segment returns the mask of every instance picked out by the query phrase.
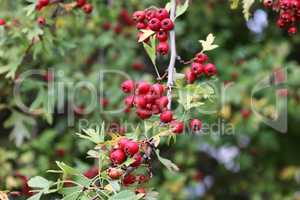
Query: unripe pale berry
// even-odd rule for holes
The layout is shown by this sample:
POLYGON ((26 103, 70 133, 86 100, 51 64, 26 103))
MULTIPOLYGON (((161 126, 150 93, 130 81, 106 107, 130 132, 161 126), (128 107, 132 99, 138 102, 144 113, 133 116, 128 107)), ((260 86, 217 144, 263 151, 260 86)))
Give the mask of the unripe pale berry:
POLYGON ((173 119, 173 113, 171 111, 167 110, 168 111, 164 111, 160 116, 160 121, 164 123, 168 123, 172 121, 173 119))
POLYGON ((112 179, 115 180, 119 179, 123 174, 123 171, 119 169, 115 168, 109 168, 107 171, 108 176, 112 179))

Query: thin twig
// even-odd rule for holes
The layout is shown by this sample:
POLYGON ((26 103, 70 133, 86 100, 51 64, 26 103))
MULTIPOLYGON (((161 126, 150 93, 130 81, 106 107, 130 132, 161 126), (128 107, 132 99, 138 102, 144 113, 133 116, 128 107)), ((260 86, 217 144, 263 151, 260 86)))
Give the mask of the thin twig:
MULTIPOLYGON (((170 62, 168 68, 168 80, 167 84, 168 88, 168 94, 167 94, 169 102, 168 107, 169 110, 171 110, 172 100, 172 87, 174 82, 174 78, 173 76, 176 60, 177 55, 176 50, 176 40, 175 32, 174 28, 171 32, 170 30, 170 37, 171 55, 170 62)), ((170 17, 172 21, 175 21, 176 11, 176 0, 172 0, 171 4, 171 8, 170 17)))

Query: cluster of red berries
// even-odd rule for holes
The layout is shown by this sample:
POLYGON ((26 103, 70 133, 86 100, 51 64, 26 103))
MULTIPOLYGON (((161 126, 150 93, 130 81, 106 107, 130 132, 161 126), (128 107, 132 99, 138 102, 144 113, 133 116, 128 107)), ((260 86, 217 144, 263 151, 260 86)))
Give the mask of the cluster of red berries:
POLYGON ((191 67, 186 73, 186 79, 189 84, 193 83, 196 79, 201 77, 203 75, 207 76, 205 77, 210 77, 216 75, 217 73, 217 69, 215 65, 211 63, 207 63, 208 59, 209 59, 207 55, 201 52, 197 54, 196 55, 193 60, 193 64, 192 62, 191 67))
MULTIPOLYGON (((82 8, 82 9, 86 14, 90 14, 93 10, 93 6, 89 3, 88 4, 87 0, 76 0, 76 5, 78 8, 82 8)), ((47 6, 52 2, 49 0, 38 0, 36 6, 36 10, 40 11, 41 10, 45 7, 47 6)))
POLYGON ((124 168, 120 167, 125 161, 129 158, 133 159, 133 162, 129 165, 134 169, 135 169, 139 167, 144 161, 144 159, 141 151, 138 142, 125 138, 121 138, 115 148, 111 151, 109 156, 112 163, 112 165, 107 171, 108 176, 113 180, 117 180, 121 178, 122 180, 123 185, 127 186, 132 184, 138 181, 140 183, 145 182, 147 178, 143 175, 136 176, 131 173, 135 170, 131 170, 129 174, 124 171, 124 168))
POLYGON ((143 11, 138 11, 134 12, 133 17, 133 19, 136 24, 136 28, 139 30, 145 29, 149 29, 155 32, 156 32, 156 37, 159 42, 156 49, 158 53, 164 55, 168 54, 169 50, 168 39, 169 31, 171 31, 174 27, 174 23, 170 18, 169 13, 166 9, 162 8, 158 9, 147 9, 143 11))
POLYGON ((277 26, 280 28, 286 28, 289 34, 292 35, 297 33, 297 29, 296 24, 300 19, 300 0, 264 0, 264 4, 266 8, 271 8, 279 13, 279 17, 277 20, 277 26))

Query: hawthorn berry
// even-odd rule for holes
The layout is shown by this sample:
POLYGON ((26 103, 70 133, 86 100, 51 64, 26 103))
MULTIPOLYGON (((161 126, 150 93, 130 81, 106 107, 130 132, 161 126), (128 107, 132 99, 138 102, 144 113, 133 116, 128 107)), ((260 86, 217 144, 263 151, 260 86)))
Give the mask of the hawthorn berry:
POLYGON ((129 174, 124 177, 122 182, 124 186, 127 186, 135 183, 136 181, 136 176, 132 175, 133 174, 129 174))
POLYGON ((87 2, 87 0, 76 0, 76 6, 79 7, 83 7, 87 2))
POLYGON ((43 7, 47 6, 48 4, 49 6, 49 0, 39 0, 38 3, 40 5, 43 7))
POLYGON ((169 12, 164 8, 159 9, 157 10, 157 14, 156 15, 159 20, 163 20, 164 19, 169 18, 169 12))
POLYGON ((296 26, 293 26, 289 28, 288 31, 289 34, 292 35, 296 34, 297 32, 298 31, 296 26))
POLYGON ((140 119, 144 120, 149 118, 153 115, 152 114, 149 110, 138 108, 136 111, 136 113, 140 119))
POLYGON ((133 157, 134 161, 131 165, 132 167, 136 167, 140 166, 140 165, 142 162, 143 158, 141 154, 139 153, 135 154, 133 157))
POLYGON ((155 9, 149 9, 151 10, 147 10, 145 13, 145 15, 146 19, 150 21, 152 18, 156 17, 157 13, 155 9))
POLYGON ((283 20, 279 18, 277 21, 277 23, 276 23, 279 28, 284 28, 285 27, 285 23, 284 20, 283 20))
POLYGON ((192 70, 188 70, 185 74, 185 77, 188 84, 190 84, 194 83, 195 79, 196 81, 196 76, 194 72, 192 70))
POLYGON ((93 6, 91 4, 87 3, 85 4, 84 4, 82 8, 83 10, 86 14, 90 14, 93 10, 93 6))
POLYGON ((103 107, 107 107, 109 104, 109 100, 107 98, 104 98, 100 99, 100 105, 103 107))
POLYGON ((139 22, 136 24, 136 28, 139 29, 146 29, 147 27, 147 25, 143 22, 139 22))
POLYGON ((118 143, 118 145, 121 150, 125 151, 125 146, 130 140, 126 138, 121 138, 118 143))
POLYGON ((196 133, 200 131, 202 127, 202 121, 198 119, 193 119, 193 121, 192 119, 190 123, 190 127, 192 131, 192 132, 196 133))
POLYGON ((173 29, 174 28, 174 24, 172 20, 169 18, 167 18, 161 21, 161 26, 162 30, 167 31, 169 31, 173 29))
POLYGON ((166 110, 168 111, 163 111, 165 112, 161 113, 160 117, 160 121, 164 123, 168 123, 172 121, 173 119, 173 115, 172 111, 166 110))
POLYGON ((142 108, 142 109, 146 107, 147 103, 147 101, 144 96, 137 96, 134 98, 134 102, 137 108, 142 108))
POLYGON ((115 168, 109 168, 107 171, 108 176, 112 179, 115 180, 119 179, 123 174, 123 171, 119 169, 115 168))
POLYGON ((145 12, 143 11, 137 11, 133 13, 133 20, 136 22, 143 22, 146 16, 145 17, 145 12))
POLYGON ((46 20, 43 16, 39 16, 37 20, 38 24, 41 26, 47 25, 46 24, 46 20))
POLYGON ((124 101, 125 105, 129 107, 132 107, 134 102, 134 96, 127 96, 124 101))
POLYGON ((143 188, 137 188, 135 191, 136 194, 144 194, 145 195, 146 194, 146 190, 143 188))
POLYGON ((90 179, 91 179, 98 175, 98 167, 94 166, 88 170, 85 172, 84 171, 84 176, 90 179))
POLYGON ((120 149, 115 149, 117 150, 113 150, 110 154, 110 160, 115 164, 121 164, 125 161, 126 157, 125 153, 120 149))
POLYGON ((156 105, 162 110, 164 108, 166 108, 169 103, 168 97, 167 96, 163 96, 161 97, 155 101, 156 105))
POLYGON ((265 7, 270 8, 273 6, 273 0, 264 0, 263 3, 265 7))
POLYGON ((251 111, 247 109, 243 109, 240 111, 243 118, 244 119, 248 119, 250 117, 251 113, 251 111))
POLYGON ((204 68, 204 72, 206 75, 207 76, 213 76, 217 74, 217 70, 215 65, 210 63, 209 63, 205 65, 204 68))
POLYGON ((205 54, 200 52, 200 53, 197 54, 194 60, 196 62, 202 64, 208 61, 208 56, 205 54))
POLYGON ((169 46, 167 42, 160 42, 158 45, 156 50, 159 54, 164 55, 168 54, 169 50, 169 46))
POLYGON ((164 86, 158 83, 154 84, 153 84, 150 89, 150 93, 156 97, 159 97, 163 95, 161 94, 163 94, 165 90, 164 86))
POLYGON ((195 63, 192 63, 191 68, 192 71, 195 75, 200 76, 204 71, 204 66, 201 64, 197 62, 193 62, 195 63))
POLYGON ((148 83, 144 81, 143 81, 139 83, 138 82, 137 89, 137 93, 140 95, 144 95, 148 93, 151 87, 152 86, 148 83))
POLYGON ((173 133, 177 134, 181 134, 183 132, 184 128, 184 123, 179 121, 175 121, 171 122, 171 129, 173 133))
POLYGON ((157 18, 152 18, 149 22, 148 24, 149 28, 153 31, 159 31, 161 27, 161 21, 157 18))
POLYGON ((124 93, 129 93, 133 92, 135 85, 134 81, 131 80, 127 80, 125 81, 121 84, 121 88, 124 93))
POLYGON ((160 31, 156 33, 156 37, 159 41, 160 42, 166 42, 168 39, 168 33, 164 31, 160 31))
POLYGON ((5 20, 0 18, 0 26, 4 26, 6 23, 6 21, 5 20))
POLYGON ((124 150, 125 151, 127 155, 132 156, 136 154, 139 150, 139 146, 137 142, 133 141, 127 141, 129 142, 125 143, 124 150))
POLYGON ((134 62, 132 65, 132 67, 133 69, 138 71, 143 69, 144 68, 144 64, 140 62, 134 62))

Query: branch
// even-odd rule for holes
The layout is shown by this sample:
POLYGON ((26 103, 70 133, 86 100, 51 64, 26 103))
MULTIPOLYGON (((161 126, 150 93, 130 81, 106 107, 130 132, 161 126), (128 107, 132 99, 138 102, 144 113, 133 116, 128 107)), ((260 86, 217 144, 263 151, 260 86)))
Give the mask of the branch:
MULTIPOLYGON (((168 68, 168 80, 167 84, 168 90, 168 94, 167 94, 169 102, 168 107, 169 110, 171 110, 172 98, 172 88, 174 81, 174 77, 173 77, 175 65, 177 55, 176 50, 176 42, 175 27, 174 29, 170 31, 170 37, 171 55, 170 62, 168 68)), ((176 0, 172 0, 171 3, 171 8, 170 17, 173 22, 175 21, 176 11, 176 0)))

